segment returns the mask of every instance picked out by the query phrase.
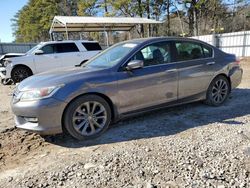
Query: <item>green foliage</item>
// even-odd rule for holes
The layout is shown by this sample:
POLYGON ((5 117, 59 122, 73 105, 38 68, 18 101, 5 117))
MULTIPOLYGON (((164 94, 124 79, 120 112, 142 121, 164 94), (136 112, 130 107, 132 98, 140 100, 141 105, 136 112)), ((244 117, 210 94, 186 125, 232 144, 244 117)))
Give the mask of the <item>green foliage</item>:
POLYGON ((30 0, 27 5, 22 8, 16 15, 14 19, 13 18, 15 29, 14 34, 16 37, 16 42, 36 42, 49 39, 49 35, 48 31, 50 27, 53 17, 59 13, 58 9, 59 5, 59 1, 49 0, 30 0))

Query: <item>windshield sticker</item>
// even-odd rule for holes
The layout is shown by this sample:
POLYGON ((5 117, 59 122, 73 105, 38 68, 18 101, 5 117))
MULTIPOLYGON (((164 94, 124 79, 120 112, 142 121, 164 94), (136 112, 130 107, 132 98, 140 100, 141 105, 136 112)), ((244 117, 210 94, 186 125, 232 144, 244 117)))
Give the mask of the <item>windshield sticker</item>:
POLYGON ((133 48, 137 45, 132 43, 131 43, 127 43, 123 45, 123 47, 132 48, 133 48))

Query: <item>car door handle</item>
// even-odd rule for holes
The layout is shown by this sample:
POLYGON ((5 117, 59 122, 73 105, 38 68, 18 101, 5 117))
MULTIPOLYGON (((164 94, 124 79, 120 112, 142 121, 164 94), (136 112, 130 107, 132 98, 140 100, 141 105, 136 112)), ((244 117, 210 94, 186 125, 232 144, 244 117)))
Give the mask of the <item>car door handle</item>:
POLYGON ((214 62, 210 62, 206 63, 206 65, 214 65, 216 63, 214 62))
POLYGON ((177 69, 169 69, 171 70, 167 70, 164 72, 168 73, 172 73, 177 71, 177 69))

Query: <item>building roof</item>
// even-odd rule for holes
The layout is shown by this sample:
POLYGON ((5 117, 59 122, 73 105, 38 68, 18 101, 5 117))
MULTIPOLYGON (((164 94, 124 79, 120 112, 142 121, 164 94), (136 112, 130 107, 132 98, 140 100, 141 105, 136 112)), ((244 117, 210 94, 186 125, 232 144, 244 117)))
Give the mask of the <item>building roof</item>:
POLYGON ((158 24, 162 23, 162 22, 150 19, 137 17, 92 17, 70 16, 55 16, 52 23, 50 30, 50 33, 55 32, 66 32, 64 31, 71 32, 92 32, 113 31, 129 31, 135 26, 139 24, 158 24))

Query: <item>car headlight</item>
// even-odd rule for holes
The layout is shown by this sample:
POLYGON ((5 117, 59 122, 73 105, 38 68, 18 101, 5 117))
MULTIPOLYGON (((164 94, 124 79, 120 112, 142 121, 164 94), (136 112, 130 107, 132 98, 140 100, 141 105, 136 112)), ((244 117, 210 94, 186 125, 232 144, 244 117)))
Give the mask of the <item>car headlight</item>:
POLYGON ((38 88, 30 90, 20 92, 17 97, 21 101, 27 101, 43 99, 48 98, 54 95, 62 86, 62 85, 60 86, 54 86, 50 87, 38 88))
POLYGON ((11 61, 9 60, 4 60, 3 64, 5 68, 9 63, 10 65, 11 61))

